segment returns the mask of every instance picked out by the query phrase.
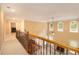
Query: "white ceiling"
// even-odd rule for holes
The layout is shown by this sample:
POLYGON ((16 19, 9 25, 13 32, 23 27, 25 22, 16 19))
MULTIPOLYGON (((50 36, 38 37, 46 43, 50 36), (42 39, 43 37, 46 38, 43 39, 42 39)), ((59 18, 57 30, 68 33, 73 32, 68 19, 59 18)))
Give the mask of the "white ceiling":
POLYGON ((74 19, 79 18, 79 4, 62 4, 48 3, 50 4, 46 3, 18 3, 20 4, 16 3, 15 4, 13 3, 14 4, 10 3, 11 4, 6 3, 8 4, 3 4, 3 7, 6 18, 9 19, 15 18, 19 20, 21 19, 24 20, 22 19, 26 20, 39 21, 48 21, 52 19, 53 17, 54 21, 57 20, 63 20, 74 19), (13 9, 15 9, 15 12, 11 12, 7 7, 8 6, 13 9))

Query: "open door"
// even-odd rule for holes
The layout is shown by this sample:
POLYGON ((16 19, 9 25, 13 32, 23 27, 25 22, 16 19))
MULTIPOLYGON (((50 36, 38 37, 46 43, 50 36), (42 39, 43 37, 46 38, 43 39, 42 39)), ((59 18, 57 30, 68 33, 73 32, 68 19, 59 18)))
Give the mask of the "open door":
POLYGON ((17 23, 13 22, 11 24, 11 33, 15 33, 16 31, 16 24, 17 23))

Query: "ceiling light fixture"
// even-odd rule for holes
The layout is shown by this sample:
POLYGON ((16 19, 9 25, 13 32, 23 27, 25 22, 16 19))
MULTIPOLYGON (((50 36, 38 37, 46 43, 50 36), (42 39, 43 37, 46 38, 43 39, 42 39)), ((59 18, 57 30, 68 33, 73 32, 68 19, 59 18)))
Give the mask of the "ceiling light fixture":
POLYGON ((12 19, 15 20, 15 18, 12 19))
POLYGON ((11 12, 15 12, 15 9, 11 9, 11 12))
POLYGON ((15 9, 10 8, 12 7, 7 6, 7 7, 11 12, 15 12, 15 9))

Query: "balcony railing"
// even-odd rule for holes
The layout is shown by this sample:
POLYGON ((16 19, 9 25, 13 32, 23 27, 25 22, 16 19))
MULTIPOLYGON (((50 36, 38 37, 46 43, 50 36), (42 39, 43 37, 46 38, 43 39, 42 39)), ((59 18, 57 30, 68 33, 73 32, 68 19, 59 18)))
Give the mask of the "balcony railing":
POLYGON ((16 33, 17 40, 18 39, 26 50, 30 55, 78 55, 79 53, 79 49, 78 48, 74 48, 64 44, 61 44, 53 40, 50 40, 46 38, 38 36, 39 35, 35 35, 30 33, 29 32, 25 33, 18 31, 16 33))

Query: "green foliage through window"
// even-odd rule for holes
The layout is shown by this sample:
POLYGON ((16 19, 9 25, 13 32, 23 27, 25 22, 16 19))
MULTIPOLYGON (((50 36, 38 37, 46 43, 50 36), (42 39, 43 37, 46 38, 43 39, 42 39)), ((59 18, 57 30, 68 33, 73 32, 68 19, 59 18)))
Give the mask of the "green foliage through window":
POLYGON ((64 27, 63 21, 58 21, 58 31, 63 31, 63 27, 64 27))
POLYGON ((70 32, 78 32, 78 22, 76 21, 71 21, 70 26, 70 32))

